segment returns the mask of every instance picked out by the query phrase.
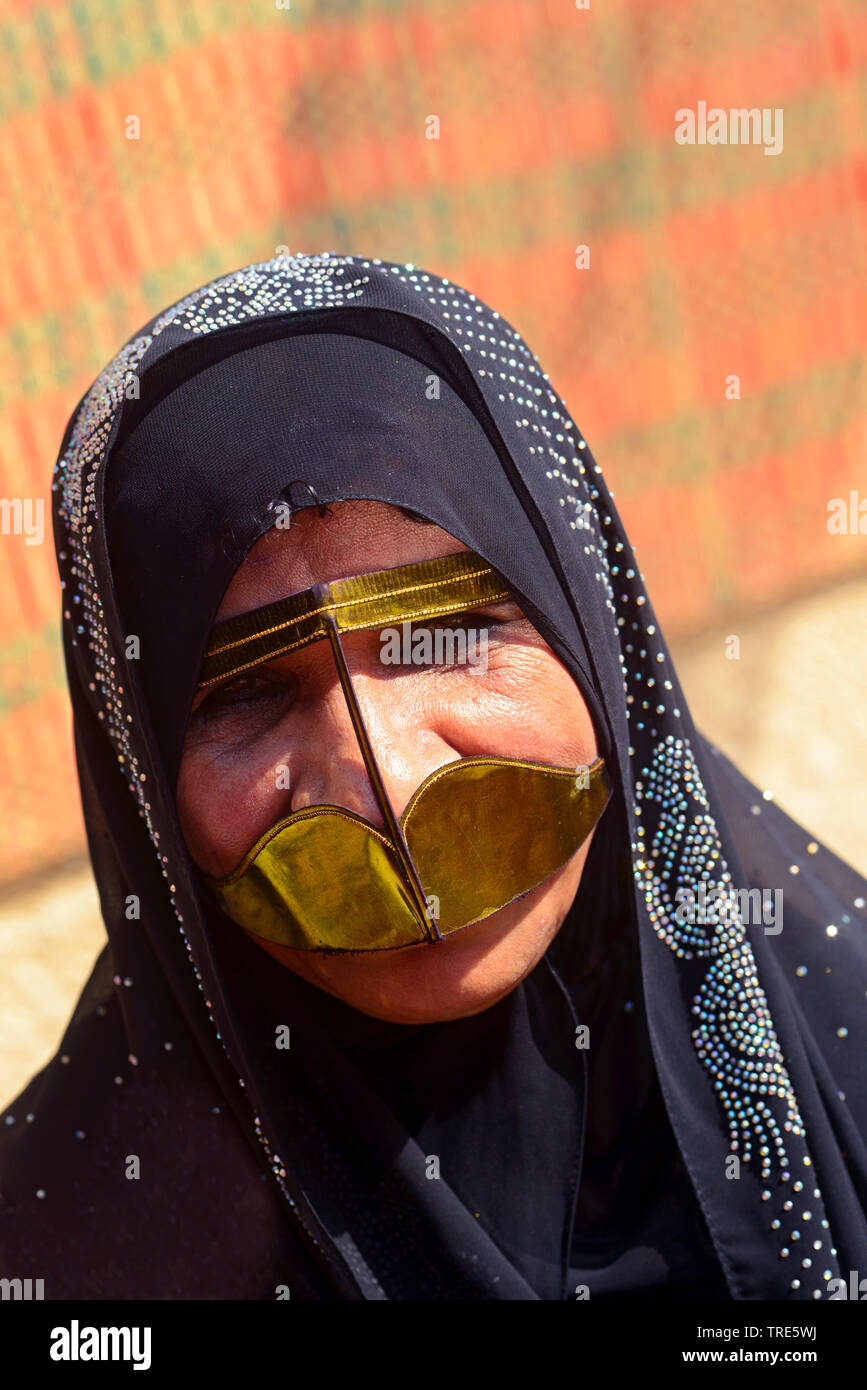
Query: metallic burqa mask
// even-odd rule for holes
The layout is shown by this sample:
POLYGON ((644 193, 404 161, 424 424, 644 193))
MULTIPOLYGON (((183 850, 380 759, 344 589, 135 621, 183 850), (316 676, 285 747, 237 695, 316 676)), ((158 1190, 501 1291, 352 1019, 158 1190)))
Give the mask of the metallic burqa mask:
POLYGON ((586 769, 564 768, 518 759, 482 755, 458 759, 432 772, 417 788, 399 819, 394 815, 352 685, 339 634, 448 615, 512 598, 502 578, 475 553, 462 552, 432 560, 325 583, 214 626, 201 668, 198 689, 208 689, 244 671, 324 638, 329 640, 365 766, 384 818, 384 830, 339 805, 308 806, 281 819, 255 842, 232 873, 220 879, 204 876, 226 915, 258 937, 293 948, 324 951, 375 951, 437 941, 496 912, 541 884, 573 856, 598 821, 612 791, 601 757, 586 769))

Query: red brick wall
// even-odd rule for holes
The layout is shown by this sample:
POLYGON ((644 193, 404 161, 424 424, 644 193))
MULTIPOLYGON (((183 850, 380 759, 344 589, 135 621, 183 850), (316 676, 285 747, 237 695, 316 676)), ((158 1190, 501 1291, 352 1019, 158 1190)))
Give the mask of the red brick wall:
POLYGON ((657 607, 669 631, 685 631, 864 569, 866 538, 827 533, 827 500, 861 487, 865 494, 865 202, 867 198, 867 9, 862 0, 757 0, 727 7, 709 0, 594 0, 585 12, 564 0, 367 0, 281 10, 261 0, 9 2, 0 32, 0 494, 45 499, 46 540, 40 547, 0 534, 0 816, 0 883, 73 853, 83 843, 57 634, 59 599, 50 540, 49 475, 67 416, 99 367, 151 313, 213 275, 274 254, 275 248, 346 251, 421 264, 471 287, 524 333, 573 411, 614 487, 657 607), (783 109, 783 150, 676 143, 675 111, 708 106, 783 109), (741 399, 726 400, 725 380, 737 373, 741 399), (590 247, 590 268, 575 268, 577 245, 590 247), (140 139, 125 138, 128 116, 140 118, 140 139), (425 138, 429 116, 440 117, 439 140, 425 138))

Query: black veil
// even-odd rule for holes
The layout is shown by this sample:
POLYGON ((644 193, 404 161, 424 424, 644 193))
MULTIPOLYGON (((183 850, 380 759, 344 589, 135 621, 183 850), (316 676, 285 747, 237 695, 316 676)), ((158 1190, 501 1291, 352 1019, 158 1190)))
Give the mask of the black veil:
MULTIPOLYGON (((45 1275, 47 1297, 273 1298, 279 1287, 300 1298, 570 1298, 570 1231, 589 1174, 605 1195, 605 1145, 640 1170, 642 1138, 668 1127, 704 1237, 733 1298, 820 1298, 833 1277, 867 1267, 865 1085, 858 1050, 867 981, 864 879, 804 833, 695 730, 628 540, 590 450, 530 349, 503 319, 463 288, 412 267, 331 254, 254 264, 203 287, 148 323, 101 374, 70 419, 55 475, 55 534, 64 599, 63 631, 87 832, 109 938, 56 1056, 9 1109, 0 1139, 0 1274, 45 1275), (495 565, 581 688, 616 787, 573 906, 552 950, 514 993, 480 1016, 416 1031, 374 1023, 276 967, 201 899, 177 823, 173 791, 183 727, 202 650, 223 591, 291 480, 303 477, 323 503, 370 496, 425 515, 495 565), (676 891, 699 884, 784 890, 784 929, 776 936, 737 918, 682 925, 675 917, 676 891), (629 1075, 635 1093, 614 1132, 595 1136, 594 1173, 581 1167, 608 1078, 629 1075), (607 999, 598 1051, 576 1052, 574 1026, 607 999), (291 1025, 292 1048, 274 1052, 275 1024, 291 1025), (661 1119, 648 1131, 639 1121, 656 1095, 661 1119), (140 637, 141 659, 128 658, 128 635, 140 637), (439 1157, 442 1178, 426 1177, 429 1156, 439 1157), (129 1156, 140 1158, 140 1179, 126 1177, 129 1156)), ((633 1262, 598 1285, 603 1297, 641 1291, 633 1262)))

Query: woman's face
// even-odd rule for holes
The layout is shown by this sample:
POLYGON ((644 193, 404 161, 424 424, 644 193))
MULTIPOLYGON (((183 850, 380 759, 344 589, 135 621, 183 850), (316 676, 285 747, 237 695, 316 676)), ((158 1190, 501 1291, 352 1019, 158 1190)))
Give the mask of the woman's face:
MULTIPOLYGON (((214 877, 231 872, 262 833, 293 810, 326 803, 343 806, 381 827, 384 822, 364 765, 327 639, 259 666, 196 697, 186 733, 177 787, 177 805, 188 849, 197 866, 214 877)), ((382 663, 379 631, 350 633, 341 638, 350 674, 395 815, 399 817, 415 789, 434 770, 459 758, 485 754, 580 768, 598 755, 591 718, 576 683, 516 604, 506 602, 478 609, 487 620, 487 670, 479 671, 464 665, 399 666, 382 663)), ((348 956, 299 950, 252 938, 281 964, 365 1014, 399 1023, 429 1023, 478 1013, 496 1003, 533 970, 557 932, 574 899, 593 835, 559 871, 518 901, 436 943, 348 956)), ((293 516, 290 528, 269 531, 251 550, 226 591, 217 620, 233 617, 320 583, 467 550, 459 541, 433 524, 419 524, 394 507, 370 500, 333 504, 330 517, 309 508, 293 516)), ((461 620, 454 614, 438 623, 457 626, 461 620)))

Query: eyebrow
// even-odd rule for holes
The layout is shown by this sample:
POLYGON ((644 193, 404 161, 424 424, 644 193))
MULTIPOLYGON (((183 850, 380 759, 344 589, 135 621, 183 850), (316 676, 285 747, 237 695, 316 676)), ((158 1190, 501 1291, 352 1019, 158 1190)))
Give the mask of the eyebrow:
POLYGON ((255 666, 327 636, 331 624, 341 633, 376 628, 398 621, 444 615, 513 597, 503 577, 474 552, 464 551, 412 564, 329 581, 216 624, 212 629, 200 669, 197 690, 203 690, 255 666))

